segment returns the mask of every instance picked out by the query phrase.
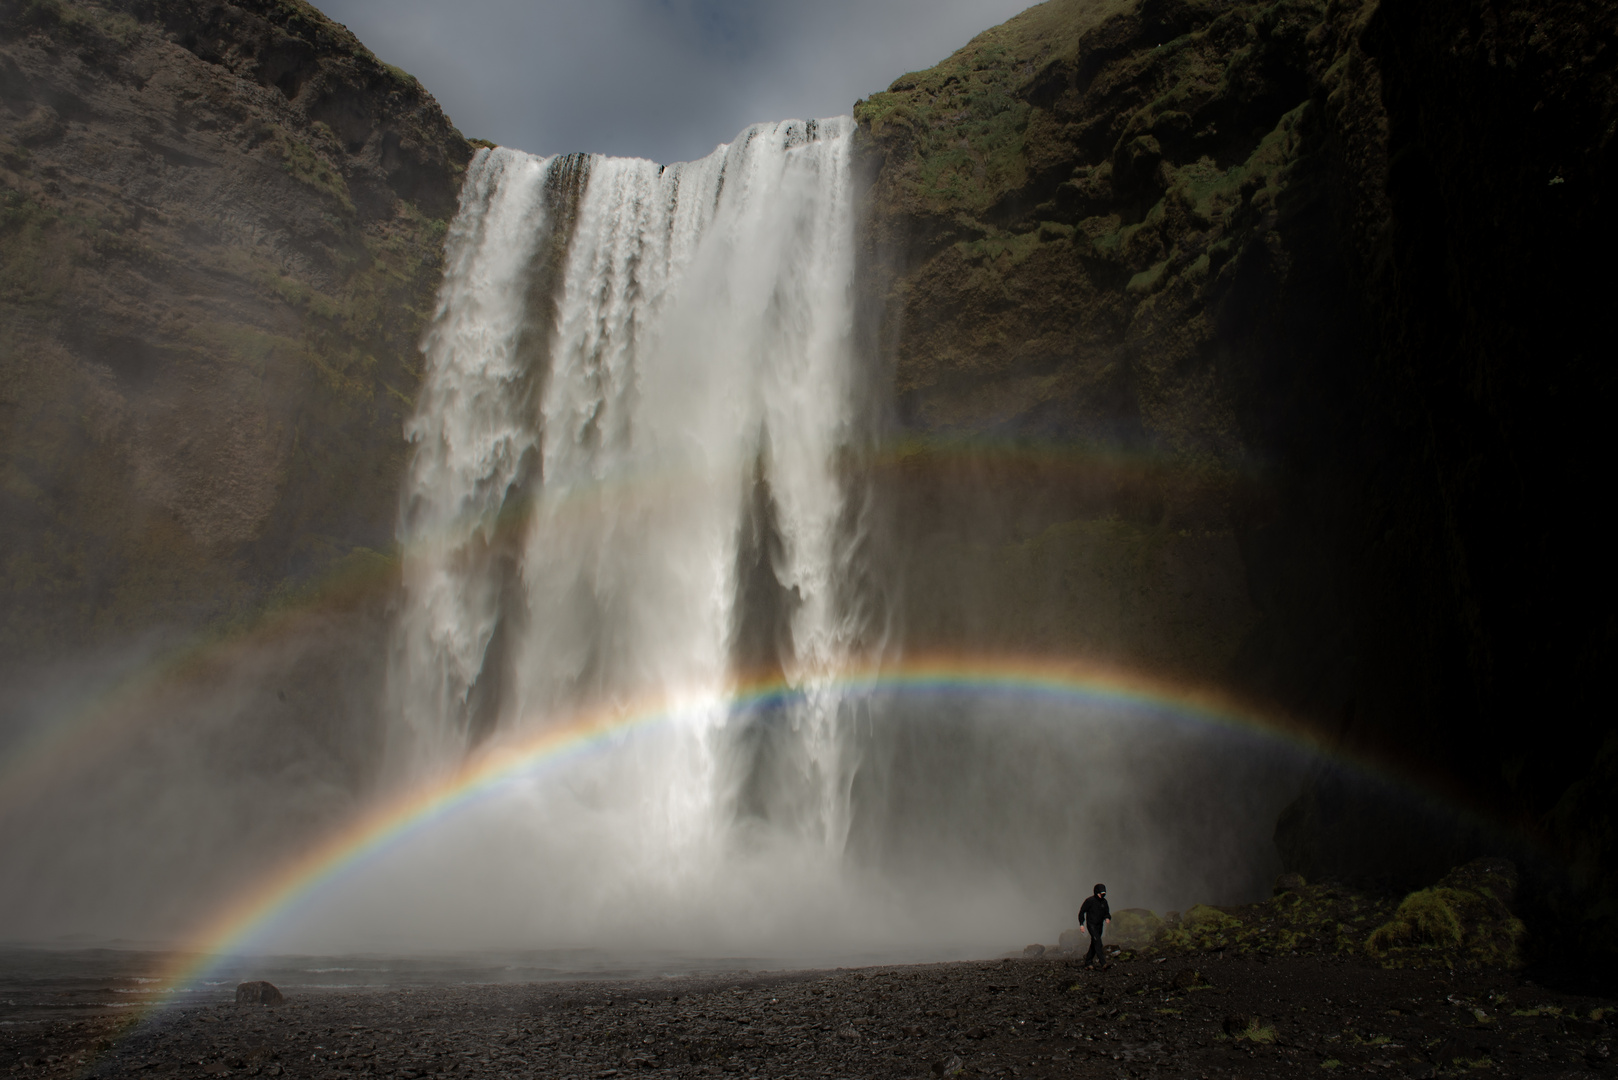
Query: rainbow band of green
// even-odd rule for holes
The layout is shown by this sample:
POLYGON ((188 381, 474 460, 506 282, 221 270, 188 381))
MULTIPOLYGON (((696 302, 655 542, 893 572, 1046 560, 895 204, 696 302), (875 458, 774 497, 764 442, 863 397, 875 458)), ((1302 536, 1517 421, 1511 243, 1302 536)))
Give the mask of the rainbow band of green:
MULTIPOLYGON (((244 891, 238 901, 225 907, 196 934, 183 965, 170 975, 176 984, 198 978, 222 957, 240 950, 280 914, 373 853, 525 773, 622 738, 681 713, 665 695, 652 700, 578 713, 524 740, 496 746, 468 760, 460 770, 429 787, 382 803, 244 891)), ((1325 749, 1302 728, 1212 689, 1086 664, 1025 657, 951 656, 934 655, 844 669, 826 684, 848 694, 957 691, 984 694, 1010 693, 1165 711, 1204 723, 1261 733, 1318 754, 1325 749)), ((775 679, 733 685, 724 703, 731 708, 754 707, 798 698, 804 691, 775 679)))

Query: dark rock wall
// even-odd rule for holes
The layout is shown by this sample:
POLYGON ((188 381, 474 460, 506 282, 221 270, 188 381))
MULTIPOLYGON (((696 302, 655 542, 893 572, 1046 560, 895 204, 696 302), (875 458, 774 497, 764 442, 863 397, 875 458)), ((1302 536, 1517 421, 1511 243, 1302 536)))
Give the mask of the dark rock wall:
POLYGON ((415 79, 378 61, 343 28, 295 0, 5 0, 0 9, 0 491, 0 659, 50 655, 159 630, 187 635, 249 622, 269 605, 304 602, 334 576, 350 582, 387 576, 405 448, 400 431, 419 382, 417 340, 437 287, 443 235, 471 149, 415 79))
POLYGON ((862 273, 881 310, 871 329, 893 384, 888 455, 877 474, 893 493, 891 579, 901 583, 895 618, 908 647, 1065 647, 1229 681, 1306 718, 1345 750, 1382 759, 1399 779, 1376 788, 1320 771, 1276 830, 1283 858, 1304 873, 1404 885, 1429 881, 1479 846, 1510 844, 1542 862, 1537 895, 1612 947, 1618 938, 1597 919, 1611 851, 1612 710, 1601 708, 1603 661, 1614 653, 1613 586, 1600 514, 1611 376, 1600 324, 1616 279, 1604 252, 1613 239, 1614 8, 1544 0, 1503 8, 1483 2, 1053 0, 983 35, 935 69, 906 76, 857 106, 874 225, 862 273))

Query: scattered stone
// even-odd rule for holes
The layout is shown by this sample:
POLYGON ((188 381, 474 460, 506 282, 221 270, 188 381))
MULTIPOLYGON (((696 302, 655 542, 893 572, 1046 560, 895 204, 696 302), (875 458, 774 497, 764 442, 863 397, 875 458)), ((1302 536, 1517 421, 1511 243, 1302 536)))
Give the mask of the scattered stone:
POLYGON ((284 1003, 284 997, 277 987, 266 981, 252 981, 239 984, 236 990, 236 1004, 278 1005, 284 1003))
POLYGON ((932 1062, 931 1071, 935 1076, 947 1078, 961 1075, 964 1071, 964 1064, 959 1056, 952 1054, 944 1058, 932 1062))
POLYGON ((838 1038, 851 1041, 860 1039, 860 1032, 852 1025, 845 1025, 838 1030, 837 1034, 838 1038))

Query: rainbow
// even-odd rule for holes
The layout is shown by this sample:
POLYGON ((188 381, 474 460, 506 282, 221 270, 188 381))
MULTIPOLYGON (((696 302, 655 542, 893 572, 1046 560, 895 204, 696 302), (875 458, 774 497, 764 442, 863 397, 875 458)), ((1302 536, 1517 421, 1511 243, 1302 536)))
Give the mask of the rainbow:
MULTIPOLYGON (((401 569, 413 553, 458 545, 474 528, 489 536, 521 530, 532 517, 533 500, 514 500, 484 521, 446 523, 440 534, 414 537, 408 544, 384 553, 355 548, 317 579, 252 616, 210 628, 196 640, 153 656, 146 665, 113 682, 107 689, 8 748, 0 762, 0 816, 58 780, 61 770, 114 751, 113 732, 134 729, 163 708, 169 696, 189 682, 220 677, 253 650, 298 637, 311 617, 355 606, 370 596, 396 589, 401 569)), ((840 467, 874 476, 888 474, 912 481, 935 474, 945 478, 980 472, 1002 480, 1014 472, 1039 481, 1073 481, 1080 475, 1129 484, 1172 473, 1211 482, 1255 483, 1255 477, 1147 451, 1125 451, 1092 445, 979 438, 913 438, 875 452, 851 452, 840 467)), ((705 476, 662 470, 561 489, 551 495, 548 512, 564 523, 584 528, 607 505, 664 503, 707 481, 705 476)))
MULTIPOLYGON (((246 888, 193 934, 165 981, 177 988, 202 977, 226 958, 244 951, 279 917, 369 857, 522 776, 557 765, 683 714, 674 697, 660 695, 629 703, 581 711, 530 736, 494 746, 472 756, 457 771, 429 785, 386 799, 246 888)), ((1197 722, 1279 738, 1313 754, 1327 750, 1304 726, 1212 688, 1077 661, 1013 656, 935 655, 857 664, 840 671, 828 683, 846 694, 915 693, 1011 694, 1065 704, 1097 704, 1119 709, 1168 712, 1197 722)), ((733 684, 723 702, 731 708, 753 707, 796 699, 804 692, 777 677, 733 684)))

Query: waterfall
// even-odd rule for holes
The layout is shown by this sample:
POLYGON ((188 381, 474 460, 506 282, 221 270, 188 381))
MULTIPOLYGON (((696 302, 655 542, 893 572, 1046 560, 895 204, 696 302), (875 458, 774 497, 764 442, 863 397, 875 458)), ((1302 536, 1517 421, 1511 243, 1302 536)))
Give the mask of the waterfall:
POLYGON ((825 964, 835 957, 983 955, 1062 925, 1089 880, 1127 880, 1140 898, 1210 895, 1197 883, 1246 880, 1240 852, 1260 848, 1294 763, 1161 703, 983 685, 846 693, 838 678, 879 633, 888 563, 861 558, 867 499, 844 474, 870 440, 855 353, 853 123, 846 119, 757 125, 700 161, 664 167, 642 160, 481 151, 471 164, 449 235, 439 305, 424 342, 424 386, 407 433, 416 447, 402 502, 403 594, 394 643, 386 781, 417 791, 481 754, 569 727, 578 716, 667 702, 667 718, 531 772, 420 830, 327 893, 295 932, 298 947, 412 949, 425 944, 615 948, 640 955, 772 956, 825 964), (746 697, 735 688, 761 682, 792 687, 789 695, 746 697))
MULTIPOLYGON (((682 880, 716 873, 717 860, 786 843, 835 864, 846 833, 849 766, 831 677, 845 660, 859 627, 837 601, 844 496, 835 461, 852 436, 853 232, 849 119, 756 125, 700 161, 664 167, 645 160, 579 156, 540 158, 502 148, 478 152, 447 240, 445 278, 425 347, 424 387, 407 433, 416 448, 404 498, 405 590, 393 668, 392 772, 415 781, 452 766, 481 742, 564 722, 583 709, 656 695, 680 703, 681 723, 570 772, 565 781, 535 792, 528 810, 546 823, 552 884, 608 857, 620 887, 676 894, 682 880), (789 706, 737 711, 726 700, 736 681, 779 678, 804 692, 789 706)), ((601 902, 572 894, 558 906, 601 902)))

